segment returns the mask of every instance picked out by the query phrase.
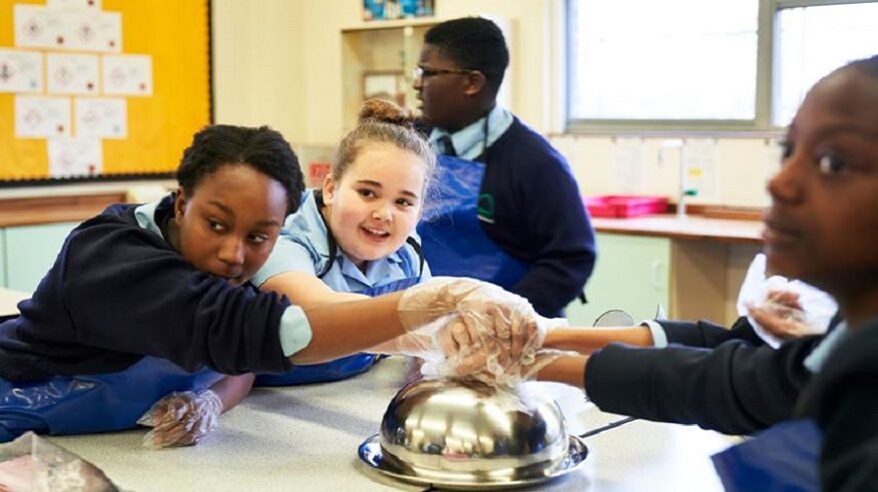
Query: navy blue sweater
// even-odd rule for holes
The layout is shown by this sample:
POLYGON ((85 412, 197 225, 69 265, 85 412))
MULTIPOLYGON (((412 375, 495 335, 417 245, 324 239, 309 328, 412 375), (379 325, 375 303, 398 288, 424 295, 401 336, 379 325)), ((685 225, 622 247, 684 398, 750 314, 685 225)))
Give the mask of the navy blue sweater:
MULTIPOLYGON (((279 321, 289 302, 273 294, 260 293, 250 286, 234 288, 221 279, 200 272, 184 259, 160 236, 139 226, 134 217, 134 205, 116 205, 77 227, 67 238, 53 266, 42 280, 32 298, 20 304, 21 315, 0 325, 0 378, 16 381, 32 380, 54 375, 100 374, 123 370, 147 355, 167 359, 190 371, 205 366, 226 374, 250 372, 282 372, 292 367, 282 350, 279 338, 279 321)), ((163 224, 171 212, 171 200, 168 196, 156 211, 156 224, 163 224)))
POLYGON ((856 330, 850 330, 843 340, 832 351, 825 364, 805 391, 800 408, 804 416, 814 417, 823 433, 823 438, 820 459, 821 490, 828 492, 853 492, 878 490, 878 318, 873 318, 870 322, 856 330))
POLYGON ((485 176, 481 186, 481 194, 489 193, 494 197, 495 211, 493 223, 479 221, 489 237, 500 247, 512 256, 532 264, 531 270, 510 290, 528 299, 539 313, 546 316, 560 316, 565 306, 581 293, 592 272, 596 257, 594 234, 576 182, 565 159, 541 136, 515 118, 509 129, 487 149, 485 160, 487 164, 485 176))
POLYGON ((704 428, 731 434, 749 434, 793 417, 796 401, 811 378, 811 373, 804 365, 804 360, 819 343, 824 336, 808 336, 785 343, 776 350, 762 342, 743 316, 729 330, 705 321, 696 322, 660 321, 671 345, 662 349, 632 347, 620 344, 612 344, 592 354, 586 366, 585 387, 588 395, 601 410, 657 421, 699 425, 704 428))

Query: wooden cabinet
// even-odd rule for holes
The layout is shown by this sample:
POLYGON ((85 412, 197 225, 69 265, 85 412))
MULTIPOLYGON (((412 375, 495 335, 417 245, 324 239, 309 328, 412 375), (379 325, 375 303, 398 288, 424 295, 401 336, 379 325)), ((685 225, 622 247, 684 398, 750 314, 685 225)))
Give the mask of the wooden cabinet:
POLYGON ((610 309, 621 309, 627 312, 637 321, 654 317, 658 305, 661 304, 666 310, 670 309, 670 283, 671 239, 599 233, 596 237, 598 249, 598 260, 593 273, 586 287, 586 296, 589 302, 583 305, 579 300, 575 300, 567 307, 567 315, 572 325, 581 326, 591 326, 599 315, 610 309))
POLYGON ((593 274, 586 287, 587 304, 583 305, 577 299, 568 306, 567 314, 572 326, 591 326, 599 315, 610 309, 622 309, 631 315, 635 322, 654 317, 660 303, 669 319, 707 319, 728 326, 737 318, 736 301, 739 289, 751 261, 760 248, 758 244, 730 242, 723 238, 694 237, 690 238, 635 235, 633 231, 629 234, 614 232, 599 232, 596 237, 598 248, 598 260, 593 274))

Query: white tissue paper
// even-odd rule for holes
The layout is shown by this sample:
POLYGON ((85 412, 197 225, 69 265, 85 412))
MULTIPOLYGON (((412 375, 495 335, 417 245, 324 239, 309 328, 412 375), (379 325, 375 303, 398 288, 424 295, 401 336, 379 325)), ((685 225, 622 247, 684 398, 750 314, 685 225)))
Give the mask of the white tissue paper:
POLYGON ((750 266, 738 296, 737 305, 737 311, 740 316, 747 316, 756 333, 769 345, 776 348, 784 341, 769 333, 752 318, 748 314, 747 304, 760 305, 766 304, 768 294, 773 291, 787 291, 796 293, 799 297, 799 302, 804 312, 803 322, 815 329, 817 333, 825 333, 832 318, 838 308, 833 298, 824 292, 806 283, 776 275, 766 278, 766 256, 760 253, 756 255, 750 266))

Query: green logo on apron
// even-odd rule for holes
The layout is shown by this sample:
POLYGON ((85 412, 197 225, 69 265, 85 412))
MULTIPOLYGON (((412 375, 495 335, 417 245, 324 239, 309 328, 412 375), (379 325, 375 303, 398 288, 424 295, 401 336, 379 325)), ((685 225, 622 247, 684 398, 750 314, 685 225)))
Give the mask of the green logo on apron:
POLYGON ((478 202, 477 213, 480 219, 483 219, 492 222, 495 214, 495 201, 493 196, 489 193, 484 193, 479 196, 478 202))

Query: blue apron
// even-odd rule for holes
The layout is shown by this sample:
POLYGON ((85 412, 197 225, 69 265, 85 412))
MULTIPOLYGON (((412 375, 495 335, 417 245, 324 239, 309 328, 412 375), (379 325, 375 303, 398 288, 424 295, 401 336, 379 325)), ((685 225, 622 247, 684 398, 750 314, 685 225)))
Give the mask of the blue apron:
POLYGON ((425 202, 418 230, 427 261, 434 276, 470 277, 490 282, 510 290, 521 280, 530 268, 528 263, 511 256, 497 246, 484 231, 478 221, 478 211, 481 185, 484 177, 486 164, 444 155, 439 155, 438 159, 434 185, 425 202))
MULTIPOLYGON (((267 374, 257 375, 254 386, 285 386, 342 380, 367 371, 379 359, 379 355, 360 353, 319 364, 297 366, 283 374, 267 374)), ((376 287, 371 287, 357 293, 373 297, 402 290, 417 284, 420 280, 420 276, 416 277, 406 278, 376 287)))
POLYGON ((819 492, 819 453, 822 437, 819 429, 812 419, 780 423, 762 432, 750 439, 713 456, 712 459, 726 491, 744 492, 757 491, 788 492, 819 492))
POLYGON ((0 442, 10 441, 27 431, 54 435, 77 434, 121 430, 135 427, 137 421, 155 402, 174 391, 199 391, 212 385, 224 376, 208 369, 191 373, 166 360, 147 356, 125 370, 109 374, 74 376, 56 376, 45 380, 32 382, 13 382, 0 379, 0 442))

